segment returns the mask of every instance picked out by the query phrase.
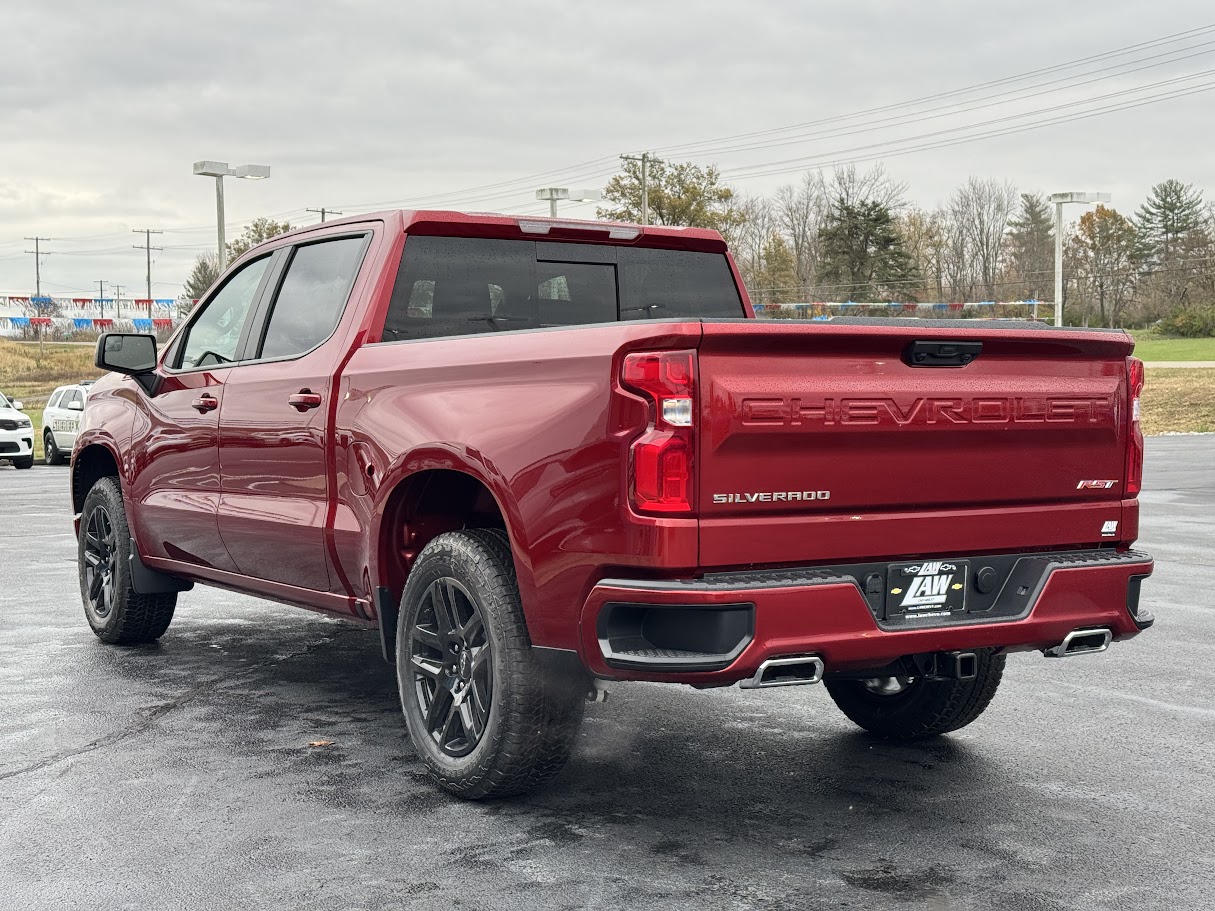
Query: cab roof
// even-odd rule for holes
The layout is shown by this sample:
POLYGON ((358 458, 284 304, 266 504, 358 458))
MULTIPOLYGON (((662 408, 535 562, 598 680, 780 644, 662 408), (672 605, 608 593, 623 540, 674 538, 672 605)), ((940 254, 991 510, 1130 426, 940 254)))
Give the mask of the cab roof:
POLYGON ((613 221, 572 219, 486 213, 470 213, 447 210, 420 210, 374 212, 332 220, 292 231, 273 239, 280 241, 346 225, 355 226, 372 221, 383 221, 391 227, 396 226, 406 234, 561 241, 664 248, 714 253, 725 253, 728 247, 719 232, 705 228, 640 225, 613 221))

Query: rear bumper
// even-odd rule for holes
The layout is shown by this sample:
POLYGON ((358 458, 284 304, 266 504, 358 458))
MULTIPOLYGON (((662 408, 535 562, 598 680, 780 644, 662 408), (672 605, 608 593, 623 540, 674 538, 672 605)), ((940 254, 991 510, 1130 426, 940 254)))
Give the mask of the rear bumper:
POLYGON ((961 619, 890 628, 863 594, 863 576, 849 574, 847 567, 711 575, 699 580, 604 580, 593 588, 580 616, 582 662, 595 674, 606 678, 661 680, 704 686, 727 685, 751 676, 766 659, 796 655, 819 655, 828 673, 881 667, 909 655, 991 648, 1013 651, 1051 649, 1076 629, 1108 628, 1116 641, 1133 637, 1154 621, 1138 604, 1140 584, 1153 570, 1152 558, 1140 552, 1091 551, 1032 555, 1041 567, 1040 578, 1024 598, 1026 606, 1013 616, 962 615, 961 619), (658 618, 656 643, 648 642, 643 629, 647 615, 658 618), (671 630, 698 630, 689 640, 671 630))

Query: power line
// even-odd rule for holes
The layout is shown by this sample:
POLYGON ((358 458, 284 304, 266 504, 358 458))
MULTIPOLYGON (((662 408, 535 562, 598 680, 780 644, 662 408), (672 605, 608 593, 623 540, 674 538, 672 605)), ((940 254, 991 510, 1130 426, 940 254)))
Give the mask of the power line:
POLYGON ((1185 40, 1215 31, 1215 22, 1177 33, 1066 62, 965 87, 853 112, 781 127, 738 134, 695 142, 659 147, 652 151, 662 153, 681 152, 695 147, 783 132, 863 117, 975 92, 984 89, 1017 82, 1036 76, 1060 71, 1154 46, 1185 40))
POLYGON ((1145 99, 1107 106, 1097 110, 1052 118, 1033 123, 998 129, 972 136, 936 140, 922 145, 873 154, 867 154, 851 157, 849 153, 874 150, 926 138, 946 136, 988 125, 1042 113, 1047 110, 1073 106, 1067 105, 992 120, 985 123, 975 124, 879 143, 875 143, 817 155, 766 163, 739 170, 752 170, 752 173, 726 172, 731 179, 740 180, 788 173, 826 165, 835 166, 858 163, 951 146, 1023 132, 1057 124, 1075 122, 1108 113, 1131 109, 1204 92, 1215 88, 1215 81, 1185 90, 1178 89, 1158 94, 1145 99))
MULTIPOLYGON (((1210 46, 1207 50, 1166 61, 1123 70, 1116 73, 1039 91, 1029 92, 1023 88, 964 102, 879 119, 862 126, 834 128, 826 131, 805 133, 791 138, 707 149, 696 154, 725 154, 813 142, 864 133, 983 110, 1069 90, 1196 57, 1207 56, 1215 52, 1215 39, 1200 46, 1210 46), (1018 96, 1000 101, 991 100, 1006 95, 1018 96)), ((1154 84, 1123 90, 1132 93, 1154 84)), ((1109 96, 1095 96, 1086 100, 1091 101, 1109 96)), ((1085 99, 1081 99, 1071 104, 1085 103, 1085 99)), ((1069 82, 1080 77, 1066 77, 1069 82)))

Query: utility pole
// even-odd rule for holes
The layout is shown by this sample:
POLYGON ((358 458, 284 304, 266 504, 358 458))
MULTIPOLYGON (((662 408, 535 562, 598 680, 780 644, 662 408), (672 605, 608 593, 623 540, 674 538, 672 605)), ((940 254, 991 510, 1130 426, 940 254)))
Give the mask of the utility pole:
POLYGON ((651 157, 648 152, 638 156, 621 156, 625 160, 641 162, 641 204, 642 212, 641 225, 649 225, 648 178, 648 165, 651 157))
POLYGON ((310 208, 305 209, 308 212, 319 213, 321 224, 325 223, 327 214, 332 215, 341 215, 345 213, 337 210, 328 209, 324 207, 318 209, 310 208))
POLYGON ((100 309, 100 318, 104 318, 104 289, 105 283, 103 279, 98 281, 99 286, 98 305, 100 309))
MULTIPOLYGON (((163 232, 158 230, 144 229, 143 230, 133 229, 133 233, 145 235, 145 243, 143 246, 146 252, 146 284, 148 304, 148 315, 151 319, 152 298, 151 279, 151 252, 154 250, 162 252, 163 248, 151 246, 150 238, 152 234, 162 234, 163 232)), ((133 248, 140 249, 140 245, 133 245, 133 248)))
POLYGON ((111 283, 114 290, 115 313, 114 315, 115 319, 121 319, 121 296, 125 286, 115 283, 111 283))
POLYGON ((35 245, 35 250, 26 250, 25 252, 35 255, 36 275, 36 286, 35 297, 41 297, 40 266, 42 252, 39 246, 41 242, 50 240, 50 238, 36 237, 24 237, 25 240, 33 241, 35 245))

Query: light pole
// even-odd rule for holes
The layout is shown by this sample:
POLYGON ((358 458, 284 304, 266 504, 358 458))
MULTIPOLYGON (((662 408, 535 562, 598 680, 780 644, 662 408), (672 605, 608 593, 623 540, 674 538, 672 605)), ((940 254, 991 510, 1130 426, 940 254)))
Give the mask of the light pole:
POLYGON ((1062 327, 1063 321, 1063 206, 1070 203, 1087 204, 1108 202, 1112 199, 1109 193, 1099 192, 1063 192, 1051 194, 1048 199, 1056 205, 1055 234, 1055 288, 1054 292, 1055 314, 1055 326, 1062 327))
POLYGON ((557 200, 565 200, 577 202, 592 202, 599 201, 602 197, 601 191, 590 189, 575 189, 551 187, 536 190, 536 199, 549 201, 550 207, 550 217, 557 218, 557 200))
POLYGON ((226 266, 225 220, 224 209, 223 179, 226 175, 243 179, 264 179, 270 176, 270 166, 258 165, 240 165, 233 168, 226 162, 204 160, 193 163, 193 171, 194 175, 214 177, 216 184, 219 271, 222 273, 226 266))

